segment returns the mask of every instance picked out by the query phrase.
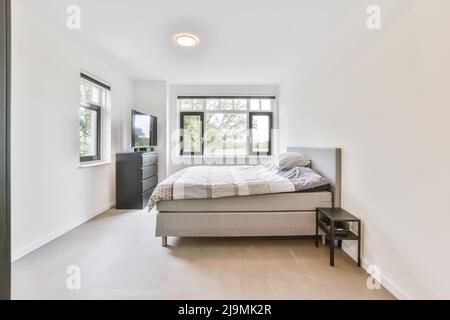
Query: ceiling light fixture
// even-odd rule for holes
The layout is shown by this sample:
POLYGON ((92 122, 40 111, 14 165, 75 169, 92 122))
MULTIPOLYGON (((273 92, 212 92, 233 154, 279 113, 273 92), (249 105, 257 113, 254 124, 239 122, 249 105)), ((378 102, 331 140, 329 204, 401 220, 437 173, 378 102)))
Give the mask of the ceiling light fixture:
POLYGON ((178 34, 175 36, 175 40, 179 46, 188 47, 196 46, 199 42, 199 38, 194 35, 186 33, 180 33, 182 34, 178 34))

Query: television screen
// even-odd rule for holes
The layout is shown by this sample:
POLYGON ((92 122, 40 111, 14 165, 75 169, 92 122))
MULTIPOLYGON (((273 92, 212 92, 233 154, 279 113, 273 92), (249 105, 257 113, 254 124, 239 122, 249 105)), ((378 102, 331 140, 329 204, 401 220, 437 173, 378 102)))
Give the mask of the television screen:
POLYGON ((132 110, 132 148, 143 148, 152 146, 156 146, 156 140, 157 122, 156 117, 136 111, 137 110, 132 110))

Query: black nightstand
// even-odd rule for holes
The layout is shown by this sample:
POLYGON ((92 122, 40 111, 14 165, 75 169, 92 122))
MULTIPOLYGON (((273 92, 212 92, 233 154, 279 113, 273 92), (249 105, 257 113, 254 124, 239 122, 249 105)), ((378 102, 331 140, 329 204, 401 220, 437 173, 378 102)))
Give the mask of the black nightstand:
POLYGON ((325 233, 327 241, 329 239, 330 255, 330 265, 334 267, 334 254, 335 240, 339 241, 337 246, 341 247, 343 240, 358 240, 358 255, 357 260, 358 268, 360 265, 361 237, 361 220, 351 214, 343 209, 339 208, 316 208, 316 234, 315 241, 316 247, 318 247, 319 233, 318 234, 319 228, 325 233), (342 227, 351 222, 357 222, 358 226, 358 231, 356 235, 348 228, 342 227), (335 226, 339 224, 341 226, 340 231, 335 226))

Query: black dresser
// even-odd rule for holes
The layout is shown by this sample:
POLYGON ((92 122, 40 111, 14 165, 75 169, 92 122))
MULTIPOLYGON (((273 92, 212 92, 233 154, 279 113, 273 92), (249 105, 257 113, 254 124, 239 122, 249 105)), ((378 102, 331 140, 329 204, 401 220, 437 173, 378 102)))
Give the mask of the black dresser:
POLYGON ((116 153, 116 209, 144 209, 148 204, 149 199, 158 182, 158 155, 154 152, 131 152, 127 153, 116 153))

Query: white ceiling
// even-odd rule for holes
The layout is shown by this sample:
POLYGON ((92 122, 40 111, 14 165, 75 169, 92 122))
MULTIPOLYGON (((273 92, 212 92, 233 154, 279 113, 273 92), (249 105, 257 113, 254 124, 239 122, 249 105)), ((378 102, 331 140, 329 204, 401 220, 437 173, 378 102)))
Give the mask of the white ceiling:
MULTIPOLYGON (((345 17, 345 13, 354 0, 202 0, 19 0, 24 4, 62 30, 69 33, 84 45, 103 57, 134 79, 139 80, 166 80, 172 83, 183 84, 277 84, 301 61, 308 61, 314 54, 314 48, 322 45, 323 35, 332 32, 345 17), (75 4, 81 7, 81 31, 69 31, 66 27, 67 5, 75 4), (180 32, 190 32, 200 36, 200 46, 193 48, 180 48, 173 43, 173 36, 180 32)), ((361 12, 362 24, 365 12, 361 12)))

